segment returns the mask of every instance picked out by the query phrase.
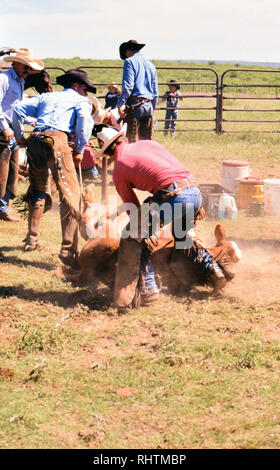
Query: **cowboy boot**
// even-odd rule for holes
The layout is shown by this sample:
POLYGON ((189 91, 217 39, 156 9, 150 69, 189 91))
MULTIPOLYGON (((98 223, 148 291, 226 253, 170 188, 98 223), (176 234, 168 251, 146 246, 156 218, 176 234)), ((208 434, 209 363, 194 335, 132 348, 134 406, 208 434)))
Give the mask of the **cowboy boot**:
POLYGON ((45 200, 43 199, 36 202, 35 205, 29 204, 28 225, 28 232, 27 237, 25 242, 24 251, 33 251, 39 247, 39 235, 40 223, 42 215, 44 211, 45 205, 45 200))

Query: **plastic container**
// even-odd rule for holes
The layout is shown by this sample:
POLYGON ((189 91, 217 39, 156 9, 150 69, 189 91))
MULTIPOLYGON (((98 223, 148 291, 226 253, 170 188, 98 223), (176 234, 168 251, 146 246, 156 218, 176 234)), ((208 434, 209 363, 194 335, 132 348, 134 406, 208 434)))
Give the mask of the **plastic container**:
POLYGON ((264 181, 258 178, 249 176, 244 178, 239 179, 238 186, 237 201, 237 205, 239 209, 250 209, 255 201, 260 203, 264 202, 264 181))
POLYGON ((250 176, 251 172, 248 161, 242 160, 222 160, 221 177, 221 185, 228 191, 237 194, 238 186, 239 179, 244 178, 250 176))
POLYGON ((265 214, 272 215, 280 215, 280 179, 264 179, 264 210, 265 214))
POLYGON ((223 219, 236 220, 238 211, 236 206, 235 199, 234 197, 226 193, 222 193, 219 200, 218 209, 218 217, 219 219, 223 219))

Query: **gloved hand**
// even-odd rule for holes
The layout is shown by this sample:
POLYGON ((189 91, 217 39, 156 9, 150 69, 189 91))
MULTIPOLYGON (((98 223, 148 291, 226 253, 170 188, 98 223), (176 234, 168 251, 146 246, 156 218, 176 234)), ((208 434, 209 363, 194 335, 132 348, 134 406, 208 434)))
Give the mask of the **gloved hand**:
POLYGON ((119 109, 118 110, 120 118, 123 119, 126 117, 126 112, 125 114, 124 107, 122 106, 117 108, 119 109))
POLYGON ((2 131, 6 141, 9 141, 14 138, 14 134, 12 130, 10 128, 6 128, 8 129, 5 129, 2 131))
POLYGON ((83 158, 83 154, 79 153, 78 152, 74 150, 73 153, 73 159, 74 163, 79 164, 82 162, 83 158))

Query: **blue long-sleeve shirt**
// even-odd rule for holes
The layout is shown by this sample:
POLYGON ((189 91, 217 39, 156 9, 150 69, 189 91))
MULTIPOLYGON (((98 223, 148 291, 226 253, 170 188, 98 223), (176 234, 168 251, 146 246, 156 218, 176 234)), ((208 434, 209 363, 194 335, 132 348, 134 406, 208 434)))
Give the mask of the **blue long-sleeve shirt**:
POLYGON ((24 88, 24 78, 19 79, 17 74, 12 66, 6 71, 0 73, 0 130, 5 130, 9 128, 12 122, 13 107, 22 100, 23 96, 24 88))
POLYGON ((158 85, 157 74, 155 66, 140 53, 136 53, 124 61, 122 84, 122 92, 118 100, 117 106, 119 107, 127 103, 130 96, 141 97, 152 101, 153 108, 155 108, 158 97, 158 85))
POLYGON ((75 134, 75 144, 74 149, 79 153, 83 153, 84 145, 89 141, 94 123, 91 116, 92 104, 89 99, 80 95, 74 89, 69 88, 59 92, 45 93, 21 102, 14 107, 13 118, 13 127, 17 141, 24 138, 23 134, 24 130, 24 121, 27 115, 36 118, 37 120, 34 132, 41 132, 50 129, 75 134))

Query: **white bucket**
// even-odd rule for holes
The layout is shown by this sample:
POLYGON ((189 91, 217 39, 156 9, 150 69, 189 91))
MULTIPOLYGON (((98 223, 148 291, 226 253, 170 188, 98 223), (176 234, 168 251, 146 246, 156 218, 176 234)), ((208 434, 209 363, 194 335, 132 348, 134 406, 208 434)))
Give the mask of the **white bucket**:
POLYGON ((238 188, 238 183, 240 178, 244 178, 250 176, 251 172, 248 161, 240 160, 222 160, 221 177, 221 185, 228 191, 237 194, 238 188))
POLYGON ((264 212, 269 215, 280 215, 280 179, 264 179, 264 212))

